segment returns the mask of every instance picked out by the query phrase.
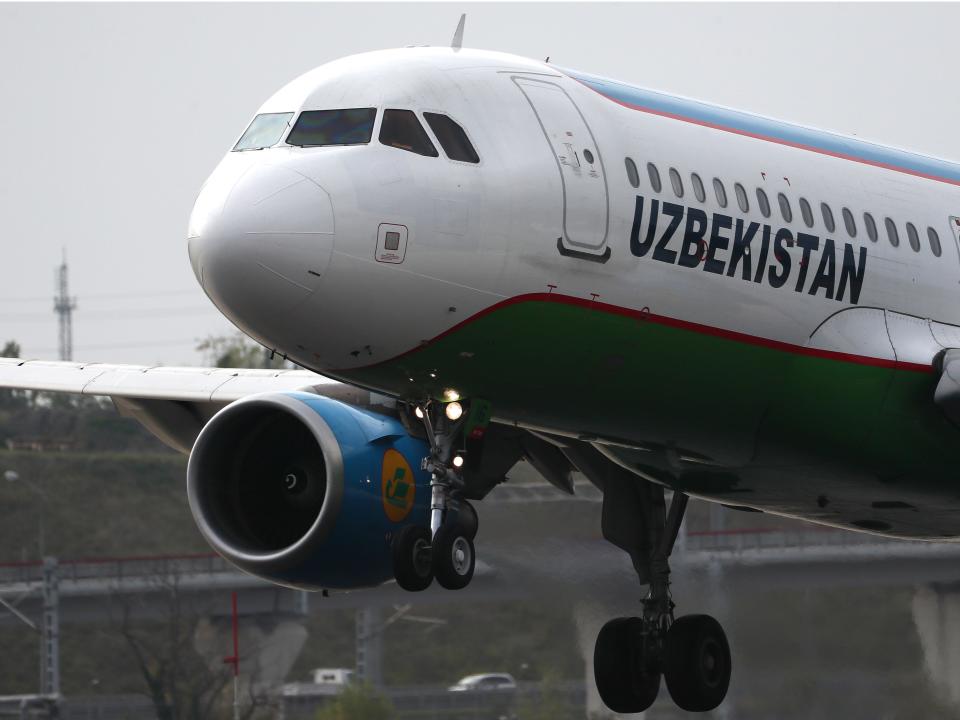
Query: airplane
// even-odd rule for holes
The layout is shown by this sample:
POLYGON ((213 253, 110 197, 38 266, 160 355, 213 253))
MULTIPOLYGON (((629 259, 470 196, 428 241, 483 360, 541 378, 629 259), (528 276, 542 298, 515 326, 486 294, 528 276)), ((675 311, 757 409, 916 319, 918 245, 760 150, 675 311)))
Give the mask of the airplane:
POLYGON ((13 360, 0 361, 0 387, 104 395, 172 447, 188 453, 187 492, 194 519, 212 547, 239 568, 281 585, 307 589, 351 589, 394 581, 405 590, 465 589, 474 575, 479 502, 524 458, 562 492, 572 492, 571 472, 580 471, 603 492, 602 535, 630 556, 640 585, 648 586, 636 617, 616 618, 601 628, 593 666, 600 697, 614 712, 641 712, 655 701, 663 679, 675 704, 688 711, 708 711, 723 703, 732 673, 729 644, 720 623, 707 615, 677 615, 670 587, 670 555, 690 497, 749 512, 769 513, 856 531, 923 541, 960 538, 960 306, 960 164, 691 100, 523 57, 462 47, 462 20, 451 47, 412 47, 361 54, 330 62, 297 78, 269 98, 202 186, 189 220, 187 247, 193 271, 212 303, 245 334, 303 369, 282 371, 151 367, 13 360))

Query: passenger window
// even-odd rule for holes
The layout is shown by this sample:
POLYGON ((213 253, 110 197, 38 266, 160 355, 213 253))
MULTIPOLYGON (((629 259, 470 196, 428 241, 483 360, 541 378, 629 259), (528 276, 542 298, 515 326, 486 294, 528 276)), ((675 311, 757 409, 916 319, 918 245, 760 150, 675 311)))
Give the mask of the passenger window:
POLYGON ((778 202, 783 219, 788 223, 792 223, 792 208, 787 197, 782 193, 778 193, 778 202))
POLYGON ((871 214, 868 212, 864 212, 864 222, 869 239, 873 242, 877 242, 878 238, 878 233, 875 221, 871 214))
POLYGON ((941 257, 942 250, 938 234, 933 227, 928 227, 928 237, 931 250, 935 257, 941 257))
POLYGON ((656 194, 660 192, 662 188, 660 177, 658 170, 653 163, 648 163, 647 166, 648 174, 651 185, 656 194))
POLYGON ((234 147, 232 151, 258 150, 275 145, 280 139, 287 128, 294 113, 271 113, 257 115, 234 147))
POLYGON ((407 110, 389 109, 385 111, 379 134, 379 139, 382 144, 430 157, 438 157, 439 155, 413 111, 407 110))
POLYGON ((358 144, 365 144, 370 142, 377 110, 370 108, 330 110, 305 111, 300 114, 286 140, 286 144, 303 147, 313 147, 358 144))
POLYGON ((677 198, 682 198, 684 193, 682 182, 679 172, 674 168, 670 168, 669 173, 670 178, 673 190, 677 198))
POLYGON ((920 248, 920 242, 918 233, 915 226, 911 223, 908 222, 906 225, 910 247, 915 252, 919 252, 920 248))
POLYGON ((885 220, 885 225, 890 243, 893 247, 898 247, 899 243, 899 238, 897 229, 895 224, 888 216, 885 220))
POLYGON ((639 176, 637 168, 634 162, 630 157, 625 157, 625 164, 628 180, 633 188, 639 188, 639 176))
POLYGON ((705 202, 706 196, 704 187, 700 177, 696 173, 692 173, 691 177, 691 181, 695 195, 698 201, 702 203, 705 202))
POLYGON ((856 237, 857 231, 854 218, 851 212, 847 207, 842 207, 842 215, 847 233, 852 237, 856 237))
POLYGON ((812 209, 809 203, 806 199, 801 197, 799 201, 800 208, 802 217, 805 224, 808 228, 812 228, 814 224, 814 219, 812 209))
POLYGON ((718 204, 722 208, 726 208, 727 204, 727 198, 724 185, 719 178, 713 178, 713 186, 718 204))
POLYGON ((756 192, 759 208, 764 218, 768 218, 770 215, 770 206, 768 198, 764 190, 759 187, 756 192))
POLYGON ((424 117, 449 159, 459 161, 471 163, 479 163, 479 157, 462 127, 449 117, 443 114, 424 112, 424 117))
POLYGON ((827 229, 831 233, 835 231, 835 223, 831 208, 825 203, 821 203, 821 209, 824 223, 827 229))
POLYGON ((735 192, 740 210, 745 213, 749 211, 749 205, 746 192, 743 186, 739 183, 735 183, 735 192))

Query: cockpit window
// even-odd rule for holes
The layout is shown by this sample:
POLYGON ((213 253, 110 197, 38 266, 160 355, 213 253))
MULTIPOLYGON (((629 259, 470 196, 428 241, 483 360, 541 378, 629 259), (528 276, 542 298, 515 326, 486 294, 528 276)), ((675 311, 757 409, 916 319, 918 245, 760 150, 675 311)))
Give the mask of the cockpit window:
POLYGON ((379 134, 379 141, 386 145, 430 157, 438 157, 438 153, 426 132, 413 112, 408 110, 389 110, 385 111, 379 134))
POLYGON ((450 159, 472 163, 479 163, 479 158, 462 127, 449 117, 442 114, 423 112, 424 117, 436 136, 446 154, 450 159))
POLYGON ((360 144, 370 143, 376 115, 375 108, 360 108, 358 109, 346 109, 307 111, 302 112, 297 120, 286 141, 290 145, 309 147, 360 144))
POLYGON ((257 115, 242 136, 233 149, 235 151, 258 150, 275 145, 280 140, 294 114, 290 113, 269 113, 257 115))

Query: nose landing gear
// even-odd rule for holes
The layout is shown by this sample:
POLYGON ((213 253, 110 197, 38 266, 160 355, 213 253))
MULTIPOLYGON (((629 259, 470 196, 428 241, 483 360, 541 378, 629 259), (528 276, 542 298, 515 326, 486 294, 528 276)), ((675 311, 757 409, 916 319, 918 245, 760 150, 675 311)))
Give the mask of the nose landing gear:
POLYGON ((423 462, 423 469, 431 472, 431 528, 412 526, 404 527, 395 537, 393 543, 393 558, 394 576, 399 586, 408 591, 426 590, 435 578, 442 587, 452 590, 463 589, 471 582, 474 573, 476 558, 474 543, 478 525, 476 510, 462 497, 465 486, 462 475, 463 457, 457 455, 454 448, 468 416, 458 406, 458 413, 447 412, 447 408, 432 420, 428 409, 417 408, 417 416, 421 417, 430 447, 430 454, 423 462))

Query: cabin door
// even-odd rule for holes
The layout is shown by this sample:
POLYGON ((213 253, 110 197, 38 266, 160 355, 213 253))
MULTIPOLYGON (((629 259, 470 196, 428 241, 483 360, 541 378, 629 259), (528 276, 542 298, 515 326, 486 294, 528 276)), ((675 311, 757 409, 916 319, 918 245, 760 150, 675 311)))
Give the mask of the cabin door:
POLYGON ((559 249, 567 254, 605 260, 609 255, 607 244, 609 213, 606 181, 600 154, 592 133, 583 116, 571 97, 557 84, 544 80, 514 76, 514 81, 528 100, 539 123, 557 165, 563 190, 563 235, 559 240, 559 249))
POLYGON ((950 216, 950 224, 955 242, 958 249, 958 253, 960 253, 960 217, 954 216, 950 216))

